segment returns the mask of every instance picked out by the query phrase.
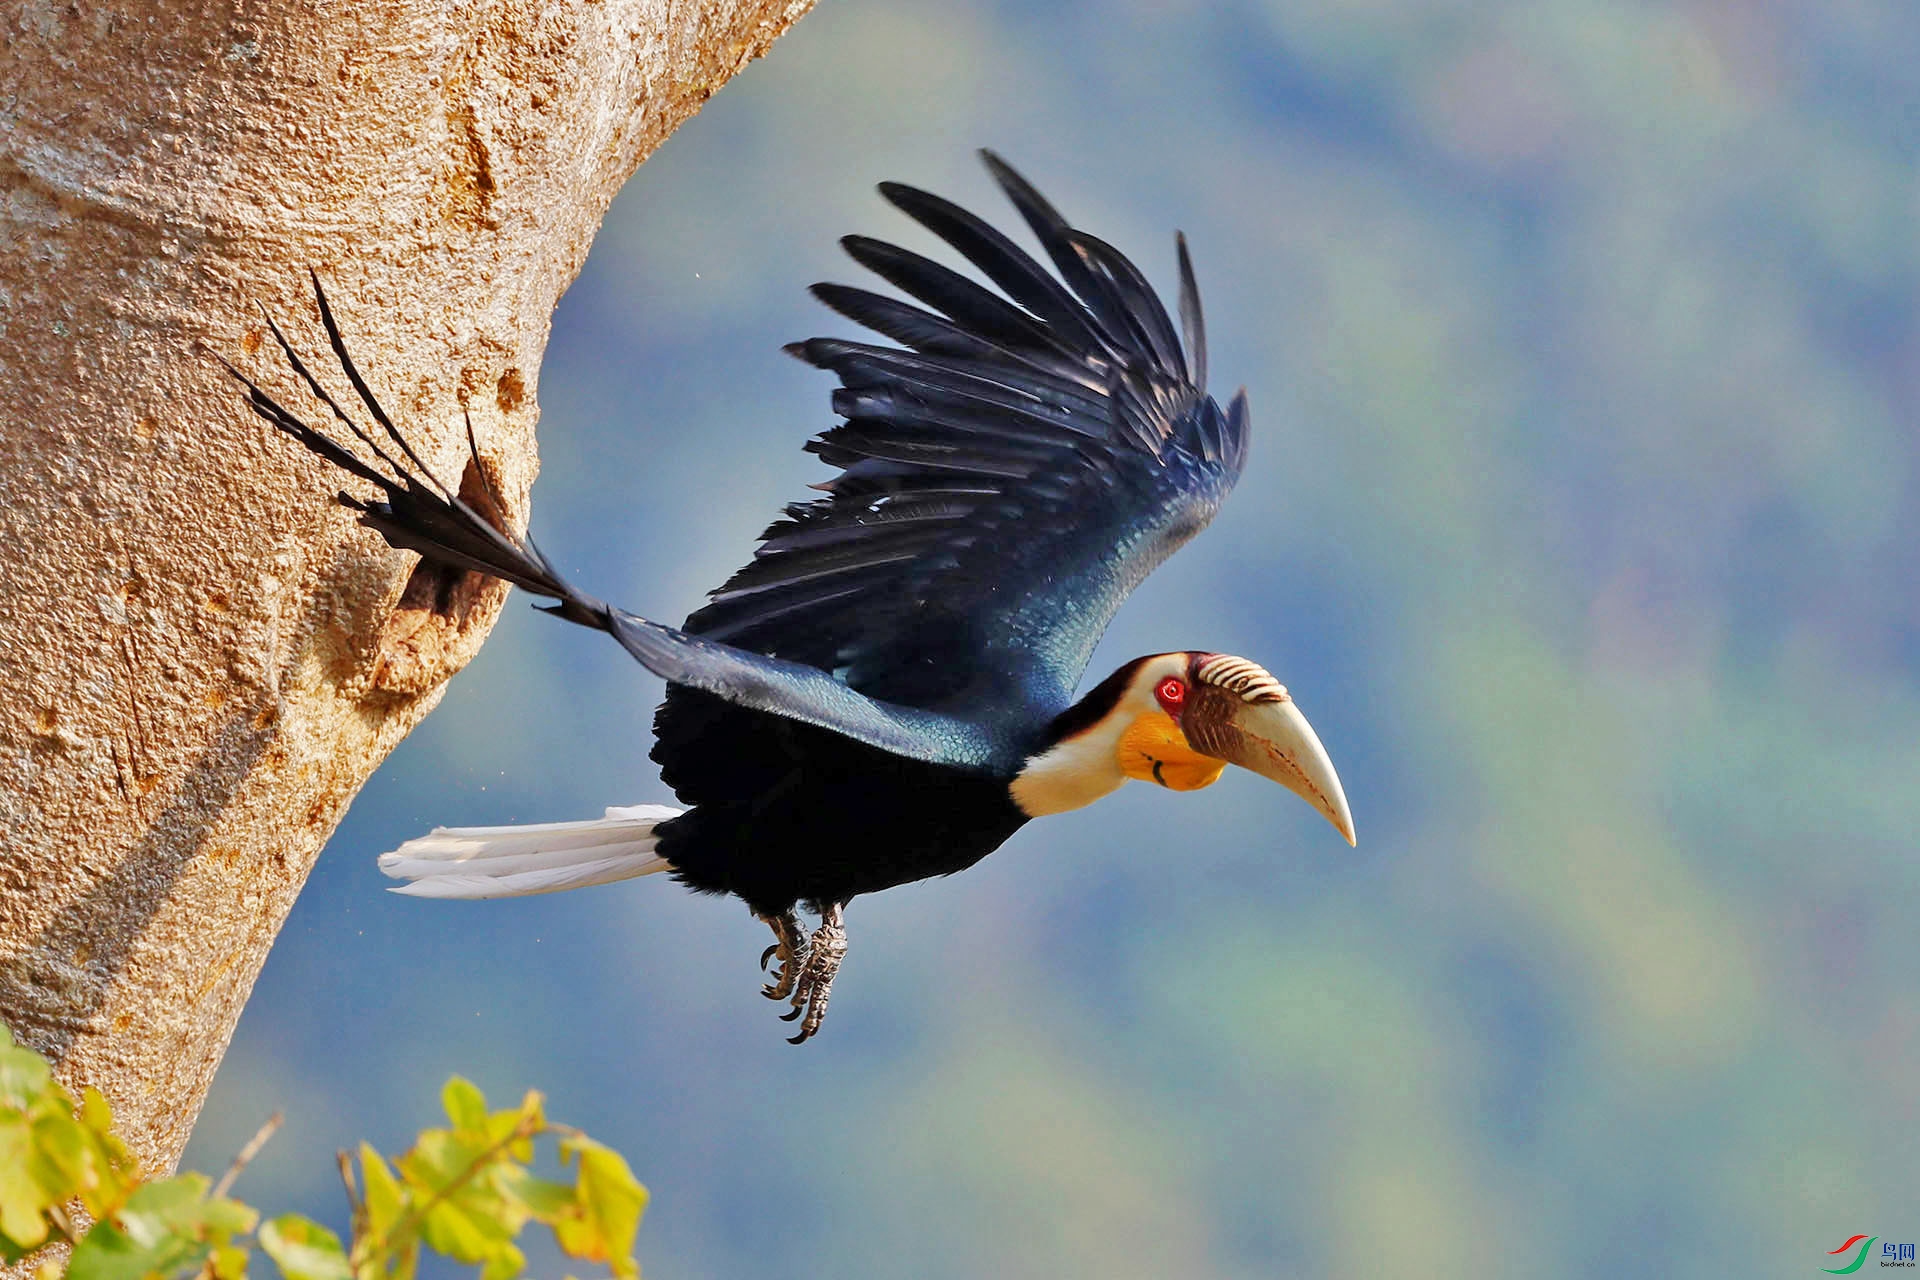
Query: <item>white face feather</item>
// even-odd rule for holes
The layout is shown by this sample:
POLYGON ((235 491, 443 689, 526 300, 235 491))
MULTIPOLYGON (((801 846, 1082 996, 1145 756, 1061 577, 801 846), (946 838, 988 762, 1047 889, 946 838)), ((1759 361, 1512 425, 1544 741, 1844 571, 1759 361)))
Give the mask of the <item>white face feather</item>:
POLYGON ((1128 780, 1120 766, 1118 748, 1120 737, 1138 717, 1160 711, 1152 690, 1166 677, 1187 678, 1188 654, 1175 652, 1150 658, 1137 670, 1113 708, 1098 722, 1028 760, 1009 788, 1016 805, 1030 818, 1079 809, 1114 791, 1128 780))

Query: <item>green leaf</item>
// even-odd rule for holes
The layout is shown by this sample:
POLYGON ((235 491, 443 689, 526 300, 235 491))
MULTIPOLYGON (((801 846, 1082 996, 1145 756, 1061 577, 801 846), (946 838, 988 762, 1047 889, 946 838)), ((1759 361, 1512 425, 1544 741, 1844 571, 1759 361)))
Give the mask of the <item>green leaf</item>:
MULTIPOLYGON (((198 1230, 217 1241, 253 1230, 259 1218, 258 1211, 242 1202, 225 1197, 203 1201, 194 1220, 198 1230)), ((206 1181, 204 1175, 192 1174, 186 1176, 204 1185, 206 1181)))
MULTIPOLYGON (((389 1162, 364 1143, 358 1151, 366 1193, 357 1206, 354 1239, 346 1260, 356 1280, 413 1280, 421 1245, 454 1260, 482 1266, 480 1280, 513 1280, 524 1272, 525 1258, 516 1240, 529 1219, 549 1224, 560 1246, 573 1257, 606 1263, 620 1280, 637 1280, 639 1269, 631 1253, 648 1195, 620 1154, 579 1134, 561 1143, 561 1158, 577 1175, 571 1185, 536 1177, 526 1166, 534 1157, 534 1139, 549 1132, 542 1094, 529 1090, 517 1107, 488 1112, 482 1092, 457 1075, 443 1086, 442 1103, 452 1127, 422 1130, 409 1150, 389 1162)), ((290 1272, 287 1280, 344 1280, 343 1276, 297 1276, 290 1272)))
POLYGON ((489 1144, 482 1133, 465 1133, 442 1129, 427 1129, 419 1134, 413 1147, 395 1162, 401 1175, 417 1192, 436 1194, 468 1175, 486 1156, 489 1144))
POLYGON ((372 1237, 383 1241, 403 1216, 406 1206, 406 1193, 383 1158, 370 1144, 362 1142, 359 1151, 365 1194, 364 1202, 367 1213, 367 1230, 372 1237))
POLYGON ((0 1049, 0 1104, 28 1108, 41 1099, 51 1088, 64 1094, 64 1090, 53 1083, 49 1066, 41 1057, 30 1050, 9 1046, 0 1049))
POLYGON ((427 1213, 422 1227, 422 1238, 431 1249, 465 1263, 479 1263, 490 1257, 498 1245, 511 1239, 514 1231, 483 1207, 459 1203, 454 1197, 442 1200, 427 1213))
POLYGON ((510 1166, 501 1170, 496 1182, 502 1193, 517 1201, 529 1217, 549 1226, 566 1216, 578 1216, 579 1212, 575 1189, 570 1186, 540 1178, 523 1168, 510 1166))
POLYGON ((408 1235, 406 1244, 376 1255, 370 1268, 364 1264, 356 1274, 361 1277, 371 1276, 382 1276, 390 1280, 414 1280, 422 1248, 416 1235, 408 1235))
POLYGON ((361 1142, 359 1156, 365 1192, 363 1201, 364 1217, 355 1224, 356 1235, 351 1256, 360 1280, 414 1280, 419 1255, 418 1226, 401 1231, 411 1205, 411 1195, 384 1159, 369 1143, 361 1142))
POLYGON ((31 1143, 35 1155, 46 1164, 35 1172, 43 1186, 58 1192, 55 1199, 64 1201, 98 1180, 103 1170, 96 1167, 97 1145, 90 1133, 71 1115, 55 1111, 36 1116, 31 1126, 31 1143))
POLYGON ((9 1262, 44 1243, 48 1233, 45 1210, 59 1200, 50 1198, 31 1168, 34 1146, 32 1128, 24 1116, 14 1111, 0 1110, 0 1236, 4 1237, 9 1262))
POLYGON ((521 1275, 525 1267, 524 1253, 510 1242, 498 1247, 488 1260, 481 1273, 481 1280, 512 1280, 521 1275))
POLYGON ((166 1277, 201 1266, 216 1247, 229 1244, 232 1235, 250 1230, 258 1219, 255 1210, 229 1199, 205 1199, 210 1180, 197 1173, 149 1182, 134 1192, 115 1216, 96 1225, 75 1248, 68 1266, 68 1280, 138 1280, 155 1273, 166 1277))
POLYGON ((421 1132, 413 1148, 396 1162, 417 1203, 431 1205, 422 1225, 422 1239, 433 1249, 466 1263, 486 1262, 498 1247, 516 1235, 528 1217, 522 1205, 504 1196, 495 1184, 499 1173, 510 1166, 506 1151, 480 1133, 432 1129, 421 1132))
MULTIPOLYGON (((112 1136, 112 1118, 110 1105, 104 1095, 89 1085, 83 1091, 78 1117, 82 1125, 97 1134, 104 1136, 112 1136)), ((117 1137, 113 1140, 118 1143, 117 1137)))
POLYGON ((242 1247, 231 1245, 222 1245, 213 1250, 207 1266, 213 1280, 245 1280, 249 1251, 242 1247))
POLYGON ((571 1256, 608 1263, 616 1277, 635 1278, 640 1270, 632 1255, 633 1245, 649 1192, 638 1182, 624 1158, 617 1152, 583 1136, 570 1138, 562 1144, 562 1158, 580 1160, 575 1199, 583 1215, 554 1225, 554 1234, 561 1248, 571 1256))
POLYGON ((68 1264, 67 1280, 139 1280, 156 1273, 166 1276, 200 1266, 212 1248, 192 1238, 163 1232, 151 1238, 138 1237, 107 1223, 100 1223, 88 1232, 74 1249, 68 1264))
POLYGON ((275 1262, 287 1280, 351 1280, 351 1268, 338 1236, 325 1227, 297 1214, 286 1214, 261 1226, 258 1237, 261 1246, 275 1262))
POLYGON ((513 1159, 526 1163, 533 1159, 533 1136, 545 1132, 544 1096, 537 1091, 530 1090, 524 1096, 518 1109, 501 1110, 490 1117, 488 1126, 490 1143, 504 1142, 517 1132, 521 1135, 506 1148, 513 1159))
POLYGON ((449 1078, 442 1090, 442 1104, 455 1130, 484 1131, 487 1127, 488 1116, 484 1096, 478 1088, 462 1077, 456 1075, 449 1078))
POLYGON ((81 1201, 96 1220, 110 1216, 142 1182, 142 1175, 136 1158, 113 1130, 111 1110, 105 1098, 94 1087, 83 1089, 79 1109, 72 1118, 77 1122, 78 1135, 84 1150, 84 1170, 78 1174, 81 1201))

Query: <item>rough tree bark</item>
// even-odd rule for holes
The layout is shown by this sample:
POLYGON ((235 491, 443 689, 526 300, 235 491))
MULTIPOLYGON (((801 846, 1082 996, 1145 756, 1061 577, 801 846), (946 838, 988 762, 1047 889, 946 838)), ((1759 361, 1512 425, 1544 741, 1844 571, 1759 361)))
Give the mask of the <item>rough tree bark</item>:
POLYGON ((519 528, 534 470, 535 384, 553 309, 623 179, 683 119, 811 5, 811 0, 383 0, 368 4, 186 0, 129 6, 32 0, 0 17, 0 766, 0 1020, 57 1061, 63 1079, 105 1091, 137 1152, 156 1170, 176 1161, 264 956, 321 847, 359 786, 473 654, 500 610, 502 589, 435 578, 322 500, 336 481, 246 412, 209 350, 252 370, 311 409, 262 344, 258 302, 318 341, 304 269, 319 269, 375 389, 418 433, 437 472, 473 490, 460 412, 471 409, 484 461, 519 528))

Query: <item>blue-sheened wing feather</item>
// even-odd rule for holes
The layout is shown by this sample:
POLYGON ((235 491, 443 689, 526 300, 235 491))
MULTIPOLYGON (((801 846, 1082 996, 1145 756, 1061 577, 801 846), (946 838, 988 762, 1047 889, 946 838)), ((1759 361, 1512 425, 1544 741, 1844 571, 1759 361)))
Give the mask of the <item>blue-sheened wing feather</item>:
POLYGON ((954 247, 1000 289, 999 293, 916 254, 860 236, 844 241, 852 256, 915 301, 903 301, 843 285, 819 285, 817 297, 902 347, 820 338, 789 349, 840 378, 833 408, 846 420, 806 446, 840 472, 765 531, 757 555, 686 622, 687 632, 827 671, 873 699, 973 719, 992 714, 1029 723, 1064 708, 1112 614, 1149 571, 1209 521, 1242 469, 1247 423, 1243 399, 1223 411, 1193 379, 1206 368, 1197 296, 1182 244, 1181 337, 1139 270, 1108 244, 1074 229, 1008 166, 989 155, 988 164, 1059 271, 1057 278, 1004 235, 955 204, 893 183, 882 194, 954 247))

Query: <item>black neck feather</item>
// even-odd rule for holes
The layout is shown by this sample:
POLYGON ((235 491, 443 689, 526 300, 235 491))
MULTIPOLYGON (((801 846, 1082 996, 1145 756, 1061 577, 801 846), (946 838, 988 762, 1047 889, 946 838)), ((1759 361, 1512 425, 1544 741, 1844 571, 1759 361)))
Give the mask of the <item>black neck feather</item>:
POLYGON ((1090 729, 1108 716, 1115 708, 1141 667, 1156 655, 1147 655, 1127 662, 1055 718, 1047 728, 1047 746, 1055 745, 1090 729))

